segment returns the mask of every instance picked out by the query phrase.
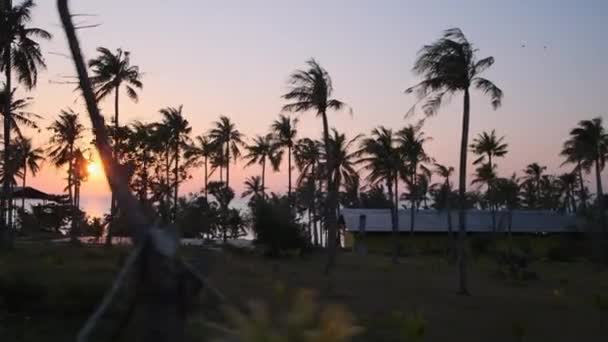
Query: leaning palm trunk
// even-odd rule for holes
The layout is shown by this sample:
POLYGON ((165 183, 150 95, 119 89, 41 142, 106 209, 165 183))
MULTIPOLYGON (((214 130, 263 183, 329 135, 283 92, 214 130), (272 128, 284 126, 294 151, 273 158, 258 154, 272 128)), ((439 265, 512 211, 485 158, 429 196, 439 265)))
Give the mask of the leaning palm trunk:
POLYGON ((174 178, 175 183, 174 194, 173 213, 172 218, 174 222, 177 218, 178 203, 179 181, 179 143, 177 143, 175 147, 175 165, 174 174, 175 180, 174 178))
POLYGON ((393 199, 394 199, 393 192, 393 186, 391 176, 386 183, 388 191, 388 195, 391 200, 390 201, 391 205, 390 209, 391 225, 393 238, 395 246, 394 246, 392 259, 393 263, 397 263, 398 259, 398 236, 395 216, 396 214, 395 205, 393 199))
POLYGON ((446 206, 447 216, 448 238, 448 253, 449 253, 451 257, 454 250, 453 247, 453 238, 452 215, 452 211, 450 197, 451 194, 450 191, 449 181, 446 180, 446 206))
POLYGON ((337 252, 337 221, 335 216, 337 204, 337 190, 335 181, 332 178, 334 163, 334 152, 329 139, 329 130, 327 116, 324 110, 321 114, 323 121, 323 131, 324 143, 326 151, 327 175, 327 205, 325 209, 325 223, 328 232, 327 243, 328 257, 324 273, 329 274, 334 266, 337 252))
POLYGON ((463 111, 462 134, 460 152, 459 175, 459 231, 458 235, 459 239, 458 248, 459 286, 459 292, 463 294, 468 294, 466 260, 466 182, 467 160, 468 137, 470 114, 470 101, 468 88, 464 92, 463 111))

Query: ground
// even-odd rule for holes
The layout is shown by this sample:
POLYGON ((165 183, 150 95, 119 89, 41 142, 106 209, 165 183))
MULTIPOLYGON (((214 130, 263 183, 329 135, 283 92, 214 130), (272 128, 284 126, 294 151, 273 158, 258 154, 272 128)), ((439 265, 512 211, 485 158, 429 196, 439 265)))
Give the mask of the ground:
MULTIPOLYGON (((199 247, 189 247, 184 252, 185 257, 192 259, 215 286, 232 302, 241 304, 256 299, 269 303, 276 302, 277 288, 306 288, 316 292, 321 305, 339 304, 351 312, 362 330, 355 341, 404 341, 404 328, 411 322, 398 317, 416 317, 418 328, 424 328, 424 341, 518 341, 517 334, 524 335, 524 341, 604 341, 608 335, 608 322, 600 326, 600 311, 594 304, 594 295, 608 292, 608 272, 586 262, 560 263, 538 260, 529 267, 539 276, 537 280, 508 280, 494 276, 496 264, 483 256, 474 260, 469 270, 470 296, 456 295, 457 275, 455 266, 439 256, 404 257, 395 266, 387 256, 379 255, 360 256, 349 253, 342 253, 330 278, 321 274, 324 257, 320 252, 303 258, 268 259, 248 252, 228 252, 204 250, 199 247)), ((0 253, 0 341, 64 341, 72 338, 103 293, 127 253, 125 248, 76 247, 35 243, 18 245, 14 251, 0 253)), ((196 341, 209 333, 199 322, 218 313, 218 309, 206 307, 202 301, 189 324, 189 336, 196 341)), ((101 336, 117 324, 109 320, 100 332, 101 336)), ((117 308, 114 317, 120 317, 121 308, 117 308)))

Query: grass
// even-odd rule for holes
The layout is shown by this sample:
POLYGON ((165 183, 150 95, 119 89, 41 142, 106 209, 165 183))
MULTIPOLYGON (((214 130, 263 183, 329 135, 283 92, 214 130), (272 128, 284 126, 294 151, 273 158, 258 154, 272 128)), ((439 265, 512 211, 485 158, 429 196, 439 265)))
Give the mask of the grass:
MULTIPOLYGON (((608 326, 600 327, 600 317, 594 300, 598 294, 608 294, 608 272, 586 262, 562 263, 537 260, 529 267, 539 275, 539 280, 528 281, 499 279, 491 276, 496 267, 492 260, 482 256, 473 261, 469 273, 471 297, 456 295, 457 274, 454 265, 438 256, 420 256, 404 258, 396 265, 391 264, 389 257, 380 255, 359 256, 346 252, 339 256, 337 266, 331 277, 321 275, 324 256, 320 253, 305 257, 274 260, 247 253, 225 253, 188 248, 183 251, 187 257, 204 261, 204 270, 212 283, 234 302, 243 303, 258 299, 266 303, 281 303, 277 298, 277 287, 288 290, 303 288, 316 291, 319 304, 326 306, 337 304, 354 314, 357 325, 364 328, 354 341, 603 341, 608 331, 608 326)), ((126 250, 119 248, 73 247, 66 245, 50 245, 29 243, 20 245, 12 252, 0 252, 0 341, 64 341, 73 338, 77 330, 100 298, 126 255, 126 250)), ((209 336, 208 328, 203 324, 204 316, 217 315, 218 310, 201 299, 198 308, 188 324, 189 339, 200 341, 209 336)), ((124 309, 118 306, 106 321, 108 329, 116 323, 124 309)), ((99 336, 108 336, 106 331, 101 331, 99 336)))

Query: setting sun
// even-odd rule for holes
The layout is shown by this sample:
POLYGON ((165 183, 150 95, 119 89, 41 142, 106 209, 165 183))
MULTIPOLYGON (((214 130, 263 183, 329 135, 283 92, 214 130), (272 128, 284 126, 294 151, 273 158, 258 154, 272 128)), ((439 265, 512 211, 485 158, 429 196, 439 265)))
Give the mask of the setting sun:
POLYGON ((102 169, 100 164, 97 162, 92 162, 87 165, 87 170, 89 174, 90 177, 95 177, 95 178, 99 177, 102 173, 102 169))

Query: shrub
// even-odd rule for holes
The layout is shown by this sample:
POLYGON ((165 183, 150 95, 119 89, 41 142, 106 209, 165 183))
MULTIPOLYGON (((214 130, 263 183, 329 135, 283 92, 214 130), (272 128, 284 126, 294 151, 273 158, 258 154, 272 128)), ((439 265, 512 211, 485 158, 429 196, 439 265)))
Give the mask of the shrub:
POLYGON ((296 222, 288 201, 286 197, 281 198, 275 196, 267 200, 257 200, 253 205, 253 227, 256 237, 256 243, 263 245, 266 249, 266 254, 270 256, 278 256, 283 252, 294 249, 304 249, 309 245, 305 236, 304 230, 302 225, 296 222))

